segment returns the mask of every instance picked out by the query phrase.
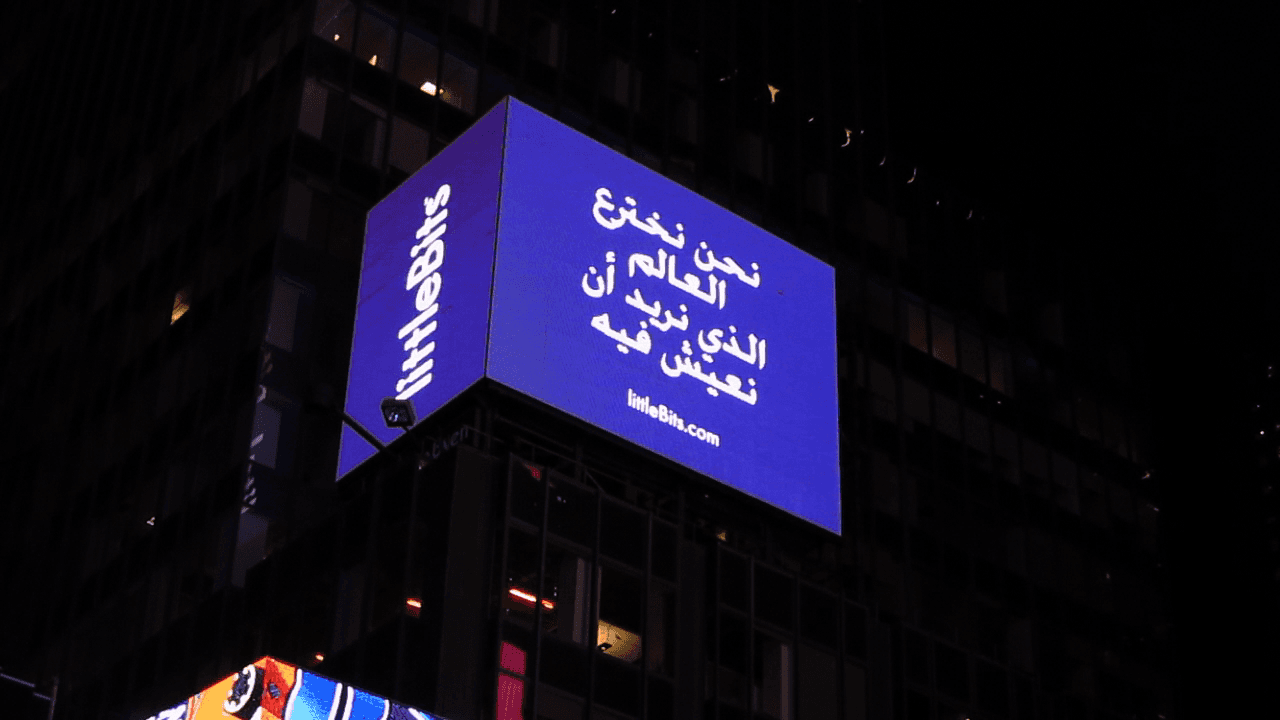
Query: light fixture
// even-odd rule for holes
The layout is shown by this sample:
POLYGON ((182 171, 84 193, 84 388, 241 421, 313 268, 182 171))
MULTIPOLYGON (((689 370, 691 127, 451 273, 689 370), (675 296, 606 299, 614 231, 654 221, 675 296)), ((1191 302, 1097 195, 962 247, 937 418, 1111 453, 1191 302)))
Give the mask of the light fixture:
POLYGON ((409 401, 388 397, 381 400, 381 411, 387 427, 407 429, 415 424, 415 418, 413 408, 409 401))
MULTIPOLYGON (((532 607, 536 599, 533 594, 518 588, 513 587, 509 589, 509 594, 526 605, 532 607)), ((543 607, 549 611, 556 609, 553 601, 543 598, 542 603, 543 607)))
POLYGON ((378 61, 378 57, 376 53, 371 56, 368 62, 371 65, 376 66, 378 61))
POLYGON ((326 656, 322 653, 315 653, 313 656, 314 661, 317 663, 323 662, 326 656))
POLYGON ((436 84, 430 81, 426 81, 420 86, 420 90, 430 95, 435 95, 437 91, 437 87, 436 84))
POLYGON ((189 305, 190 291, 186 287, 176 292, 174 298, 171 313, 171 325, 177 322, 189 309, 189 305))
POLYGON ((420 599, 416 598, 408 598, 406 601, 406 605, 413 608, 421 608, 422 604, 420 599))

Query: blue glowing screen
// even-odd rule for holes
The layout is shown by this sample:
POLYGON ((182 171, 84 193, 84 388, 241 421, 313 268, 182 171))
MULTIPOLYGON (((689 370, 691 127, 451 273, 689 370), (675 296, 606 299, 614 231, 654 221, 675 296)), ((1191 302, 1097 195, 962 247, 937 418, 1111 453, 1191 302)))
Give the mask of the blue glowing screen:
MULTIPOLYGON (((489 217, 473 231, 449 221, 440 295, 457 286, 456 303, 475 302, 475 307, 450 306, 457 327, 440 311, 435 378, 411 399, 422 419, 482 375, 827 529, 840 533, 834 274, 831 267, 687 189, 517 101, 507 99, 371 213, 367 245, 391 238, 395 251, 367 248, 361 296, 367 283, 394 288, 395 301, 406 308, 377 331, 388 359, 358 357, 365 313, 358 317, 352 378, 358 361, 370 376, 357 395, 355 383, 348 390, 348 411, 358 418, 352 401, 372 409, 371 431, 383 427, 376 405, 397 388, 412 388, 414 349, 403 346, 416 307, 408 292, 410 254, 430 197, 462 161, 447 153, 465 142, 475 187, 490 191, 487 201, 474 200, 476 213, 489 217), (370 278, 372 253, 389 257, 384 274, 370 278), (450 380, 430 395, 448 357, 450 380), (390 212, 382 209, 407 187, 412 189, 390 212), (487 348, 481 361, 472 349, 487 348)), ((449 199, 448 209, 462 197, 460 180, 449 199)))

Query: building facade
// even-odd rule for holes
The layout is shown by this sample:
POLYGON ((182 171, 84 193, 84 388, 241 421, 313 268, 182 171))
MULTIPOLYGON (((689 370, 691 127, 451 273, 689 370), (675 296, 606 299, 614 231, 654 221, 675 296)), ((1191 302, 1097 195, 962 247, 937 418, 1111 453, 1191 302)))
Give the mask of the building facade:
POLYGON ((111 7, 67 2, 19 11, 28 34, 5 53, 5 214, 14 241, 3 245, 3 406, 27 421, 6 439, 3 462, 21 479, 3 490, 7 575, 29 590, 7 596, 3 668, 57 690, 55 718, 145 718, 268 654, 453 720, 937 718, 1172 718, 1156 490, 1148 469, 1145 407, 1124 314, 1103 306, 1028 229, 894 151, 883 13, 879 3, 584 2, 269 0, 191 5, 140 0, 111 7), (334 479, 365 213, 505 96, 514 96, 806 250, 836 267, 843 535, 825 532, 492 384, 472 388, 340 483, 334 479))

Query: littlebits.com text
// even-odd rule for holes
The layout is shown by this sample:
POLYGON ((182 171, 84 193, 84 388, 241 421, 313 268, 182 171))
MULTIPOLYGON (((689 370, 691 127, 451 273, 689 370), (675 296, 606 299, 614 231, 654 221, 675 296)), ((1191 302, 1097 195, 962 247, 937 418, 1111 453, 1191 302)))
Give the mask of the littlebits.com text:
POLYGON ((649 396, 640 396, 632 389, 628 388, 627 395, 627 402, 628 406, 676 430, 716 447, 720 447, 720 436, 692 423, 686 423, 675 411, 664 404, 653 403, 649 396))

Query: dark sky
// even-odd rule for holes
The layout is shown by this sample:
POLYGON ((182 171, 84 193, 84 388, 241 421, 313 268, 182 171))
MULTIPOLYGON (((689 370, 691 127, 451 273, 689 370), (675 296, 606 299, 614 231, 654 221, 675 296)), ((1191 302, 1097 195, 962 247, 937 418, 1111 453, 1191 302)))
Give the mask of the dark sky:
POLYGON ((1182 717, 1219 716, 1238 707, 1275 708, 1278 595, 1267 581, 1266 531, 1258 492, 1277 467, 1259 468, 1259 456, 1276 451, 1258 440, 1263 420, 1280 421, 1264 374, 1268 362, 1280 363, 1277 351, 1277 205, 1277 146, 1271 136, 1280 126, 1280 57, 1274 42, 1280 27, 1276 9, 1254 9, 1245 14, 1146 7, 1025 6, 1016 13, 952 3, 940 8, 919 1, 890 3, 886 25, 893 42, 891 100, 901 147, 1037 231, 1027 242, 1065 242, 1081 278, 1113 283, 1115 303, 1137 303, 1141 314, 1142 375, 1153 405, 1156 476, 1163 488, 1161 525, 1167 550, 1168 596, 1174 619, 1182 717))

